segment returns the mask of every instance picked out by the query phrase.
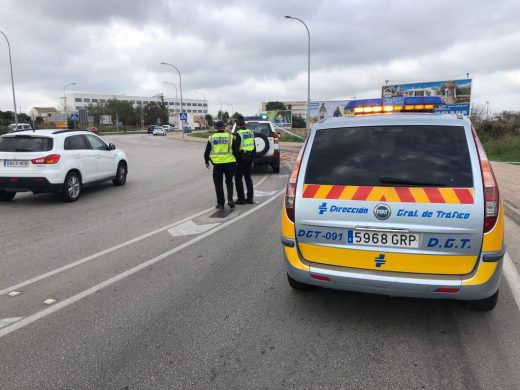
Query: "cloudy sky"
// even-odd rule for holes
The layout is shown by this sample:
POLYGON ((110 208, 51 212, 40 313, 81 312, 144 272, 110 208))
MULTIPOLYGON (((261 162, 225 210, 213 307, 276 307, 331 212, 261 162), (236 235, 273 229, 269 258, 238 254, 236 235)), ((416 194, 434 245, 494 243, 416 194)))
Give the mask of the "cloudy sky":
MULTIPOLYGON (((307 91, 307 36, 304 26, 297 21, 284 19, 284 14, 304 19, 311 32, 311 100, 325 100, 378 97, 385 80, 397 83, 465 78, 468 71, 473 79, 473 103, 484 104, 488 100, 492 111, 508 109, 520 110, 520 0, 383 1, 345 0, 243 0, 237 1, 199 0, 195 1, 165 0, 144 1, 130 0, 1 0, 0 29, 9 37, 12 51, 17 104, 26 113, 33 106, 59 106, 65 83, 77 82, 70 90, 87 93, 119 94, 151 96, 161 92, 174 97, 174 90, 162 81, 179 82, 172 68, 160 65, 162 61, 172 63, 182 70, 183 97, 200 98, 194 91, 202 92, 209 102, 211 112, 216 114, 222 100, 224 111, 233 109, 249 114, 259 111, 260 102, 272 100, 305 100, 307 91)), ((7 46, 4 38, 0 35, 0 110, 13 110, 7 46)))

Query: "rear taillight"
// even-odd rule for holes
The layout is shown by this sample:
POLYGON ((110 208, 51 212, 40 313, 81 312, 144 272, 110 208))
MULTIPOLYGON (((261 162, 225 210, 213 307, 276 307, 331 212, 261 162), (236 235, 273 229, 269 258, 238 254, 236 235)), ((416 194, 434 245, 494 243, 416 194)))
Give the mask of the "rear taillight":
POLYGON ((294 223, 295 217, 295 201, 296 189, 301 161, 305 149, 306 141, 300 150, 297 158, 295 163, 286 188, 285 205, 286 212, 289 219, 294 223))
POLYGON ((484 233, 489 232, 495 225, 498 218, 499 210, 499 192, 496 180, 490 163, 482 145, 474 129, 472 129, 473 137, 475 141, 479 157, 482 177, 484 192, 484 233))
POLYGON ((275 132, 273 132, 273 137, 274 143, 279 143, 279 138, 277 133, 275 132))
POLYGON ((61 157, 61 155, 57 154, 52 154, 47 156, 34 159, 31 160, 32 164, 38 165, 45 164, 54 164, 58 163, 61 157))

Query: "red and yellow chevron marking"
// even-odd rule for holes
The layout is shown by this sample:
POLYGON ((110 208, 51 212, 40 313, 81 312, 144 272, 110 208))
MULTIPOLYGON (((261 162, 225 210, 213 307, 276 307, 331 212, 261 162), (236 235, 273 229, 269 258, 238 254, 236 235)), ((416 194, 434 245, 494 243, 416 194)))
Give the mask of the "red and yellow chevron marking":
POLYGON ((444 188, 430 187, 426 188, 412 187, 387 187, 365 186, 348 186, 326 185, 304 184, 303 198, 326 199, 349 200, 354 200, 380 202, 425 203, 464 204, 474 204, 474 192, 473 188, 444 188))

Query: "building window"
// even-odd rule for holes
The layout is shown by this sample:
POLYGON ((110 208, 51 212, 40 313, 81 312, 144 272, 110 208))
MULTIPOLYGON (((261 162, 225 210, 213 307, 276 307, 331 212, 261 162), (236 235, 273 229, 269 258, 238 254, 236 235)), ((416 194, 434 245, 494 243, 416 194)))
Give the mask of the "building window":
POLYGON ((105 103, 107 101, 104 99, 100 99, 101 104, 102 103, 105 103))
POLYGON ((75 98, 75 102, 82 102, 82 98, 75 98))
POLYGON ((188 106, 189 106, 193 105, 190 103, 185 104, 188 106))
POLYGON ((177 106, 180 106, 180 103, 179 102, 175 102, 176 107, 177 106))
POLYGON ((190 113, 191 113, 191 109, 188 109, 187 112, 190 113))
POLYGON ((142 104, 142 101, 137 101, 137 104, 142 104))
POLYGON ((98 103, 98 99, 92 99, 92 103, 98 103))
POLYGON ((84 102, 86 103, 90 103, 90 98, 84 98, 84 102))

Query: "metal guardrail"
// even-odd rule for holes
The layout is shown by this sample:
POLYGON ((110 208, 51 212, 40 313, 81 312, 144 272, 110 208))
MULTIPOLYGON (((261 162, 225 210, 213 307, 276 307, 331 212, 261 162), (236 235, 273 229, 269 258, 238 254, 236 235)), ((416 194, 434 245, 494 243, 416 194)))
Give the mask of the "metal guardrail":
POLYGON ((305 140, 305 138, 298 135, 284 128, 277 126, 273 124, 273 128, 274 126, 275 130, 279 130, 289 134, 302 140, 305 140))

